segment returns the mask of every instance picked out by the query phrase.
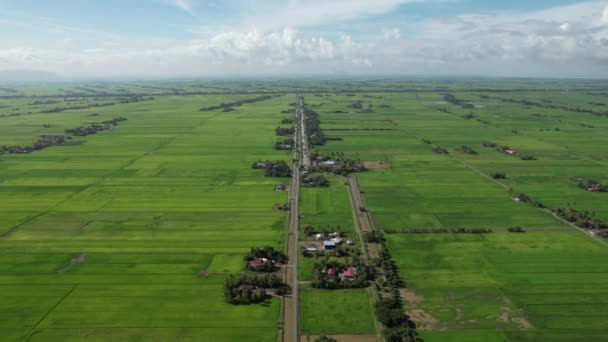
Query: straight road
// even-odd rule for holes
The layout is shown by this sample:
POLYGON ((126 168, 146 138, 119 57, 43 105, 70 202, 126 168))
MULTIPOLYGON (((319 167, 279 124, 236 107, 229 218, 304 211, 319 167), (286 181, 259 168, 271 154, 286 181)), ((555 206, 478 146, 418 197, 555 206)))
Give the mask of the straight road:
POLYGON ((289 263, 285 273, 287 283, 291 288, 291 295, 284 298, 283 323, 284 321, 283 338, 284 342, 289 341, 298 342, 299 337, 298 318, 299 320, 298 279, 298 264, 299 200, 300 178, 300 166, 305 156, 309 156, 304 123, 303 97, 298 95, 295 111, 295 121, 296 125, 294 135, 294 146, 292 154, 292 175, 289 186, 289 204, 291 208, 289 214, 287 248, 287 254, 289 258, 289 263))
MULTIPOLYGON (((348 192, 355 229, 358 235, 363 257, 366 262, 368 262, 370 257, 370 251, 373 257, 376 257, 377 251, 373 246, 367 244, 363 238, 363 233, 370 232, 374 230, 372 218, 369 215, 367 207, 359 189, 358 180, 354 177, 350 175, 346 177, 348 192)), ((372 303, 375 304, 378 298, 374 285, 373 285, 368 288, 370 298, 372 303)), ((379 341, 385 341, 380 334, 382 330, 382 326, 375 316, 374 322, 377 332, 379 341)))

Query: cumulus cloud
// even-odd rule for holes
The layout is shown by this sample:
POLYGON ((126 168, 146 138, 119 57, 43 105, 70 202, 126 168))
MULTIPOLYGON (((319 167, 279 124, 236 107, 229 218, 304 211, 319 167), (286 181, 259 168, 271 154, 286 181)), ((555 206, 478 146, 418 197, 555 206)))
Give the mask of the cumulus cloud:
MULTIPOLYGON (((53 48, 12 47, 0 50, 0 65, 12 68, 34 68, 81 75, 130 75, 197 74, 297 72, 323 74, 339 70, 366 73, 477 73, 494 74, 562 76, 567 71, 576 76, 608 76, 608 7, 605 2, 594 1, 527 13, 469 14, 426 19, 415 23, 407 29, 408 35, 402 35, 403 27, 374 28, 370 35, 356 35, 345 33, 331 35, 309 32, 305 26, 325 22, 326 17, 312 18, 312 8, 322 8, 333 14, 343 10, 339 17, 345 19, 363 16, 372 2, 363 0, 350 0, 351 10, 345 11, 346 1, 292 0, 286 8, 294 10, 294 15, 284 8, 281 13, 287 15, 278 22, 290 22, 300 10, 303 17, 288 25, 278 28, 256 27, 246 30, 237 27, 191 41, 162 41, 136 47, 128 42, 116 46, 99 44, 103 50, 79 49, 74 44, 53 48)), ((375 13, 388 11, 404 2, 399 0, 376 0, 375 13)))

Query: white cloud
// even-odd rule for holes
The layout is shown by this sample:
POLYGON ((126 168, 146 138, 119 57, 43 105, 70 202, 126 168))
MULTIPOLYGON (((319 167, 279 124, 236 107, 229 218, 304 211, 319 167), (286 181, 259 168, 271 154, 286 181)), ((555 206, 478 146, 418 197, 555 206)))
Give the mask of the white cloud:
POLYGON ((255 6, 250 8, 251 14, 243 22, 244 27, 253 27, 263 30, 272 30, 286 26, 290 26, 304 28, 318 25, 333 24, 340 22, 387 13, 393 10, 400 5, 413 2, 424 1, 422 0, 334 0, 330 1, 324 0, 291 0, 287 1, 278 1, 254 2, 255 6))
POLYGON ((400 0, 350 1, 292 0, 288 5, 268 14, 265 18, 281 13, 285 17, 277 17, 276 22, 294 22, 279 28, 271 28, 276 24, 244 30, 236 27, 209 34, 207 38, 188 41, 138 41, 136 46, 129 38, 107 45, 101 38, 93 49, 72 44, 44 49, 21 46, 0 49, 0 68, 22 68, 41 69, 75 75, 156 75, 185 74, 192 75, 234 73, 238 74, 273 73, 306 73, 325 74, 339 70, 367 73, 468 73, 525 75, 562 75, 567 72, 580 76, 608 76, 608 8, 605 2, 593 1, 534 12, 516 13, 470 14, 429 19, 415 22, 410 26, 381 28, 373 25, 369 35, 356 35, 347 32, 334 36, 310 33, 306 28, 298 30, 297 26, 321 25, 329 21, 329 14, 336 15, 338 19, 360 18, 371 13, 384 13, 405 2, 400 0), (312 9, 318 12, 322 9, 326 11, 315 17, 312 9))
POLYGON ((395 27, 395 28, 388 29, 384 29, 382 32, 384 40, 388 41, 393 40, 397 40, 401 38, 401 34, 400 29, 395 27))
POLYGON ((170 0, 171 3, 176 7, 192 15, 194 14, 193 6, 190 0, 170 0))

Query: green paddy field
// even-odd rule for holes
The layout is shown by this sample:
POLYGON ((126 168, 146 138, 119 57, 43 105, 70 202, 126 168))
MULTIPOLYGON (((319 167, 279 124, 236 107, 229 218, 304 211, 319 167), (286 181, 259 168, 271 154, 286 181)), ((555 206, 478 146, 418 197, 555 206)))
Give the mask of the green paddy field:
MULTIPOLYGON (((0 144, 28 143, 39 134, 62 133, 64 129, 121 116, 129 119, 109 131, 74 139, 78 144, 53 147, 25 155, 1 155, 0 160, 1 249, 0 258, 0 329, 3 339, 58 340, 162 340, 267 341, 276 339, 280 307, 276 298, 261 306, 231 306, 223 301, 223 281, 226 274, 243 270, 243 255, 250 247, 261 245, 283 246, 285 233, 285 214, 272 211, 273 203, 286 201, 286 194, 272 191, 277 180, 266 179, 250 165, 257 159, 281 159, 289 156, 273 151, 275 123, 282 117, 277 109, 292 100, 288 96, 241 107, 231 113, 199 112, 198 108, 238 99, 244 96, 168 96, 149 101, 90 109, 0 118, 0 144)), ((1 101, 21 108, 26 101, 1 101)))
MULTIPOLYGON (((0 89, 0 145, 25 145, 42 135, 62 134, 64 130, 121 117, 129 119, 108 130, 27 154, 0 154, 0 334, 3 340, 62 341, 98 340, 159 341, 281 341, 281 303, 276 297, 261 305, 234 306, 223 302, 223 277, 243 270, 243 257, 250 247, 268 245, 284 249, 287 231, 286 213, 271 210, 274 204, 287 202, 287 193, 273 191, 274 185, 289 180, 268 178, 250 166, 256 160, 291 160, 288 152, 274 150, 275 130, 299 90, 303 92, 307 104, 320 114, 322 131, 333 140, 314 148, 320 152, 342 152, 355 159, 385 162, 388 167, 356 174, 376 227, 385 230, 452 228, 489 228, 489 234, 386 234, 387 244, 404 282, 404 305, 424 341, 608 341, 608 243, 574 228, 545 210, 511 200, 515 193, 524 193, 550 209, 571 206, 608 221, 608 193, 592 193, 578 187, 574 179, 581 177, 608 184, 608 116, 596 115, 608 111, 608 83, 599 81, 452 79, 356 79, 348 80, 296 80, 152 82, 98 82, 59 84, 9 84, 0 89), (231 111, 198 109, 264 95, 272 94, 274 98, 240 106, 231 111), (526 161, 481 145, 489 141, 535 157, 526 161), (473 106, 468 108, 444 101, 446 92, 473 106), (479 152, 474 156, 458 150, 463 144, 479 152), (507 179, 490 180, 492 172, 505 172, 507 179), (435 145, 448 150, 449 156, 433 153, 435 145), (509 233, 508 227, 524 228, 526 233, 509 233)), ((300 297, 300 334, 372 335, 377 333, 368 290, 317 291, 302 283, 300 297)), ((328 189, 303 189, 300 194, 301 224, 340 226, 347 234, 355 234, 345 181, 336 175, 328 189)), ((310 281, 313 261, 300 258, 299 280, 310 281)))

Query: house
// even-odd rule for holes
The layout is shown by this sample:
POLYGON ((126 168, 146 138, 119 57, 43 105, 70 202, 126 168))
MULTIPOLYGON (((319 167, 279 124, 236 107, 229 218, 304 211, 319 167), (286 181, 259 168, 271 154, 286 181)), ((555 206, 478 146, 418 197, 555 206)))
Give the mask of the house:
POLYGON ((313 254, 314 254, 318 251, 316 247, 308 247, 307 249, 306 247, 306 252, 313 254))
POLYGON ((327 250, 332 250, 336 249, 336 245, 334 241, 324 241, 323 244, 324 249, 327 250))
POLYGON ((356 270, 354 267, 350 266, 348 266, 345 271, 342 275, 343 278, 354 278, 356 270))
POLYGON ((346 244, 351 246, 354 245, 354 242, 351 240, 347 240, 346 244))
POLYGON ((333 232, 335 233, 330 233, 329 236, 331 238, 335 238, 340 236, 341 235, 337 232, 333 232))
POLYGON ((320 234, 316 234, 316 240, 324 240, 324 235, 319 233, 320 234))
POLYGON ((600 185, 598 184, 590 184, 587 189, 587 190, 592 192, 596 192, 600 190, 600 185))
POLYGON ((340 245, 342 243, 342 239, 341 239, 337 237, 330 240, 333 242, 334 242, 335 245, 340 245))
POLYGON ((257 163, 256 166, 256 168, 266 168, 267 164, 265 163, 259 162, 261 163, 257 163))
POLYGON ((336 162, 332 160, 328 160, 321 163, 324 165, 331 166, 332 166, 336 164, 336 162))
POLYGON ((327 269, 327 275, 330 277, 334 277, 336 273, 336 270, 334 268, 331 268, 327 269))
POLYGON ((285 191, 287 190, 287 186, 283 184, 278 184, 276 185, 275 186, 275 191, 285 191))
POLYGON ((256 258, 252 260, 251 260, 247 263, 248 269, 254 271, 263 271, 265 270, 268 263, 268 259, 266 258, 256 258))

